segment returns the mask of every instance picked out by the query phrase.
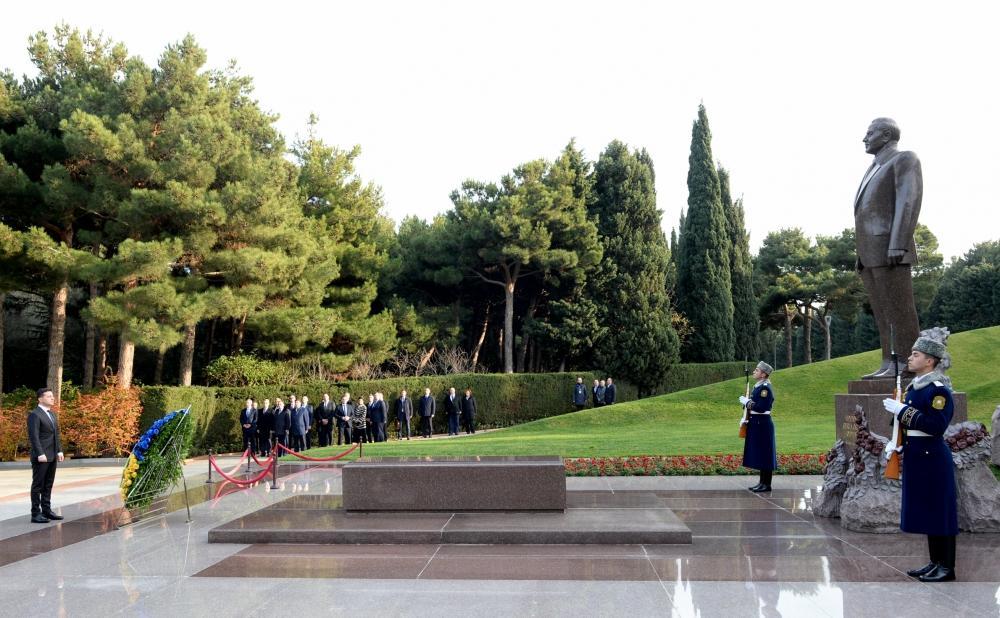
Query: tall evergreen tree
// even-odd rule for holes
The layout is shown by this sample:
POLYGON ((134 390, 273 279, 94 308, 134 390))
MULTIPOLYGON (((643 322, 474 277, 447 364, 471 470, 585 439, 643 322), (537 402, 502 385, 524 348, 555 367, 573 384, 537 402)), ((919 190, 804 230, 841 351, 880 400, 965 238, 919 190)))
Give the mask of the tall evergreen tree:
POLYGON ((685 342, 683 356, 688 362, 712 362, 732 360, 735 354, 733 323, 734 312, 730 266, 731 243, 727 233, 727 219, 722 205, 720 184, 711 148, 711 134, 705 109, 701 104, 698 111, 698 118, 693 124, 688 177, 688 207, 679 241, 681 249, 678 263, 677 300, 679 309, 690 322, 693 331, 685 342))
POLYGON ((598 360, 607 371, 636 384, 647 393, 661 384, 678 357, 679 341, 671 322, 670 298, 667 293, 667 279, 670 263, 670 253, 660 224, 662 212, 657 209, 652 162, 645 151, 631 152, 622 142, 612 141, 595 164, 593 195, 590 210, 597 220, 604 256, 600 279, 591 282, 592 295, 601 311, 600 320, 604 330, 596 345, 598 360))
POLYGON ((753 267, 749 247, 749 236, 745 228, 744 211, 741 198, 734 202, 731 196, 729 173, 723 168, 719 166, 720 194, 727 221, 727 233, 731 242, 730 263, 731 286, 733 301, 734 354, 736 359, 756 357, 758 347, 759 319, 753 287, 753 267))

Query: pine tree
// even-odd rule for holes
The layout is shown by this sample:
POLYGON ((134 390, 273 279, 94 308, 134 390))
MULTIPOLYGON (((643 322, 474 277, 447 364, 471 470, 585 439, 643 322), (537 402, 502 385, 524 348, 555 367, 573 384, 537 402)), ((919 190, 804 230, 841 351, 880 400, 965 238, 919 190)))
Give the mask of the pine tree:
POLYGON ((621 142, 613 141, 601 155, 595 166, 593 195, 590 210, 597 220, 604 257, 600 267, 600 277, 589 282, 592 294, 601 312, 600 319, 603 332, 596 345, 598 360, 606 371, 638 385, 642 391, 648 392, 660 385, 678 356, 679 340, 672 326, 670 300, 666 290, 670 258, 666 238, 660 226, 661 211, 657 210, 652 162, 645 151, 631 152, 621 142))
POLYGON ((690 321, 693 331, 685 342, 683 357, 689 362, 713 362, 733 360, 735 352, 733 321, 734 313, 730 264, 731 243, 727 234, 727 218, 722 206, 720 184, 711 149, 711 134, 704 106, 699 106, 698 118, 693 124, 688 177, 688 207, 679 241, 681 249, 678 264, 677 299, 679 310, 690 321))
POLYGON ((756 358, 758 349, 759 319, 756 300, 753 289, 753 269, 749 246, 749 236, 745 228, 744 213, 741 198, 734 203, 731 197, 729 174, 724 168, 719 167, 720 193, 722 204, 727 217, 727 233, 731 242, 730 263, 731 284, 734 312, 733 322, 734 332, 734 354, 736 359, 756 358))

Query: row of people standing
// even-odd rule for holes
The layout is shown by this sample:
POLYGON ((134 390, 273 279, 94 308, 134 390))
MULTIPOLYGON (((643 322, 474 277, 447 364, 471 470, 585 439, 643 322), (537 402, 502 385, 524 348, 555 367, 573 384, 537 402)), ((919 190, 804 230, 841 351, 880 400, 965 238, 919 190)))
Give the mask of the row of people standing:
MULTIPOLYGON (((616 388, 611 377, 602 380, 595 379, 591 391, 590 395, 592 399, 593 407, 599 407, 616 403, 616 388)), ((587 392, 582 377, 578 377, 574 387, 573 402, 578 411, 585 408, 588 400, 587 392)))
MULTIPOLYGON (((412 424, 414 415, 418 416, 420 436, 427 438, 433 434, 433 421, 438 405, 429 388, 424 388, 424 395, 414 403, 404 388, 391 405, 385 401, 383 393, 377 391, 354 401, 349 393, 343 393, 340 403, 334 405, 328 394, 324 394, 321 403, 314 408, 306 395, 300 399, 292 395, 287 406, 280 396, 273 404, 266 398, 260 406, 252 399, 247 399, 239 418, 245 448, 265 456, 278 443, 296 452, 312 447, 314 434, 318 439, 318 446, 349 444, 356 442, 380 442, 388 440, 388 428, 393 417, 396 421, 398 439, 410 439, 413 433, 412 424)), ((464 396, 457 396, 455 388, 450 388, 443 398, 441 404, 445 413, 448 435, 458 435, 460 425, 469 435, 476 432, 476 401, 470 389, 466 389, 464 396)))

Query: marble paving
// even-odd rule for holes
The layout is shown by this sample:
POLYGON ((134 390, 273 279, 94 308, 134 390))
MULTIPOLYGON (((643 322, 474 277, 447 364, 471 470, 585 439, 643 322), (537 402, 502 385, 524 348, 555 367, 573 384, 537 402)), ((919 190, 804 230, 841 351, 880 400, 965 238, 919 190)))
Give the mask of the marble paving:
MULTIPOLYGON (((821 481, 819 477, 776 477, 772 494, 754 495, 745 490, 753 479, 739 477, 567 478, 567 489, 579 493, 577 505, 600 508, 613 493, 639 506, 653 499, 669 508, 693 531, 691 545, 390 545, 208 544, 208 530, 287 500, 338 502, 341 491, 339 467, 300 467, 284 476, 276 490, 265 483, 246 489, 218 485, 193 507, 190 524, 183 509, 148 523, 117 529, 106 520, 121 501, 96 482, 85 499, 70 504, 64 498, 80 499, 83 489, 55 487, 54 502, 67 521, 34 527, 27 520, 27 498, 0 494, 0 536, 4 565, 0 567, 0 616, 316 616, 346 613, 363 616, 563 616, 886 616, 1000 616, 1000 535, 960 535, 958 543, 958 582, 932 585, 911 581, 902 571, 926 561, 923 538, 909 535, 869 535, 842 531, 837 521, 812 517, 811 506, 821 481)), ((0 469, 0 486, 18 484, 9 475, 24 473, 0 469)), ((188 483, 205 481, 192 469, 188 483)))

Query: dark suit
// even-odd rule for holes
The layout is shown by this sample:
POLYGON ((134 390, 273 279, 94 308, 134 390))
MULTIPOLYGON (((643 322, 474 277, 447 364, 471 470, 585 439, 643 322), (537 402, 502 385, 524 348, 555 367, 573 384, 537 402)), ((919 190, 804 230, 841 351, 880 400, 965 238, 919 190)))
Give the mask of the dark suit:
POLYGON ((384 400, 376 400, 368 408, 372 421, 374 425, 373 430, 373 438, 375 442, 382 442, 386 441, 387 408, 384 400))
POLYGON ((286 447, 288 446, 288 435, 291 425, 291 414, 289 408, 283 407, 280 409, 275 408, 274 417, 274 434, 275 444, 280 444, 286 447))
POLYGON ((919 325, 913 298, 911 266, 916 263, 916 249, 913 237, 922 202, 922 174, 920 162, 914 153, 906 151, 899 152, 891 142, 876 155, 857 192, 854 211, 856 232, 857 264, 878 326, 884 367, 890 366, 890 323, 894 326, 897 346, 907 346, 919 337, 919 325), (897 265, 892 264, 888 256, 890 250, 905 251, 897 265))
POLYGON ((355 409, 354 405, 349 402, 345 404, 343 403, 337 405, 335 409, 335 414, 337 421, 339 433, 338 432, 337 445, 343 444, 348 445, 353 442, 352 437, 353 429, 351 419, 355 409))
POLYGON ((423 437, 427 438, 431 436, 433 431, 432 424, 432 418, 436 411, 436 402, 432 396, 422 396, 419 402, 419 411, 421 432, 423 437))
POLYGON ((458 435, 460 406, 457 396, 453 400, 450 395, 445 395, 444 408, 446 413, 448 428, 448 435, 458 435))
POLYGON ((581 383, 574 384, 573 402, 577 409, 580 410, 584 408, 587 400, 586 387, 581 383))
POLYGON ((328 403, 326 402, 321 403, 316 409, 316 420, 319 442, 319 446, 323 447, 332 445, 333 430, 335 422, 334 405, 332 401, 328 403))
POLYGON ((32 516, 51 512, 51 495, 57 464, 57 456, 62 450, 57 420, 54 413, 47 412, 38 406, 28 415, 27 426, 30 445, 30 459, 32 466, 32 481, 30 491, 32 516), (48 461, 38 462, 39 455, 44 455, 48 461))
POLYGON ((306 430, 303 435, 304 441, 304 447, 307 449, 311 448, 311 434, 314 418, 314 408, 310 405, 304 405, 300 408, 303 408, 305 415, 306 430))
POLYGON ((604 397, 604 405, 611 405, 615 403, 616 399, 616 388, 614 384, 610 384, 605 388, 604 397))
POLYGON ((463 396, 460 403, 461 407, 461 417, 466 433, 471 434, 475 434, 475 425, 476 403, 474 396, 463 396))
POLYGON ((412 400, 408 397, 405 399, 401 397, 396 400, 394 407, 399 428, 399 438, 403 439, 405 429, 405 438, 410 440, 411 430, 410 422, 413 414, 412 400))
POLYGON ((294 451, 304 450, 306 446, 305 436, 308 429, 308 423, 309 415, 306 406, 300 406, 291 411, 291 420, 290 433, 292 440, 292 447, 294 451))
POLYGON ((604 397, 606 389, 605 387, 598 386, 593 388, 593 395, 594 407, 599 407, 604 405, 604 397))
POLYGON ((259 451, 262 456, 268 454, 272 447, 271 432, 273 431, 274 419, 274 409, 271 405, 260 411, 257 422, 258 446, 259 451))
POLYGON ((244 448, 253 452, 257 452, 257 445, 256 440, 257 434, 258 412, 256 408, 252 408, 248 409, 244 408, 240 414, 240 425, 242 430, 243 442, 244 448))

